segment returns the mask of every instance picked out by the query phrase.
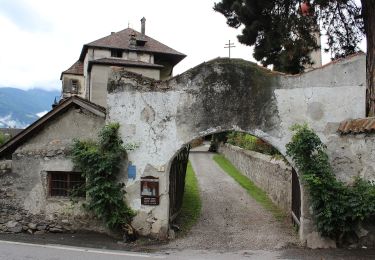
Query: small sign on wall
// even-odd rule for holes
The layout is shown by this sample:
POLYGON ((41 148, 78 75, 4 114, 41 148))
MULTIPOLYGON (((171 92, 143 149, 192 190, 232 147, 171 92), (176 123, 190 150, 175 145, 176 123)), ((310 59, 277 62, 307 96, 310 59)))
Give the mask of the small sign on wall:
POLYGON ((140 189, 141 195, 141 204, 144 205, 159 205, 159 178, 151 176, 141 177, 141 185, 140 189))
POLYGON ((128 179, 133 179, 133 181, 136 177, 136 166, 131 164, 131 161, 128 166, 128 179))

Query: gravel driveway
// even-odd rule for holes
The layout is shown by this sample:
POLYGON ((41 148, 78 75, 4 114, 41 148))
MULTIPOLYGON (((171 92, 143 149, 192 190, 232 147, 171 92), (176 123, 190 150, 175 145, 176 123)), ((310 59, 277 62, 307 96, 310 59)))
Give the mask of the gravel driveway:
POLYGON ((188 235, 184 237, 171 242, 167 245, 171 249, 208 249, 224 251, 233 250, 254 250, 261 249, 265 250, 278 249, 294 245, 298 245, 298 240, 297 235, 289 223, 277 221, 270 213, 257 204, 257 202, 248 195, 245 190, 241 187, 214 162, 212 153, 192 151, 190 155, 190 160, 197 176, 200 188, 200 193, 202 201, 202 214, 196 225, 192 229, 188 235))

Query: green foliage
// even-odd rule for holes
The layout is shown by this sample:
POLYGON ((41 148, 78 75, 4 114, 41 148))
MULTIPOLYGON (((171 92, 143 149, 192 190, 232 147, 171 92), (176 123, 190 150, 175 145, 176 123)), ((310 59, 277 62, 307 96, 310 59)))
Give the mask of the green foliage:
POLYGON ((4 134, 1 132, 0 133, 0 146, 6 142, 6 140, 7 142, 9 138, 4 134))
POLYGON ((375 186, 370 182, 357 177, 353 184, 349 186, 336 179, 331 168, 325 146, 314 132, 305 125, 296 125, 292 129, 295 133, 292 138, 291 142, 287 144, 287 155, 291 157, 298 168, 304 182, 307 186, 311 197, 311 201, 318 230, 324 236, 329 237, 340 241, 348 233, 352 232, 357 228, 359 223, 375 214, 375 186))
MULTIPOLYGON (((356 1, 348 0, 317 0, 305 1, 310 3, 309 15, 302 15, 300 7, 302 0, 222 0, 214 5, 214 10, 224 15, 227 20, 227 24, 231 27, 237 28, 243 25, 242 34, 237 37, 241 43, 254 47, 254 58, 265 66, 272 64, 275 70, 294 74, 302 72, 305 65, 311 64, 310 52, 317 49, 318 45, 314 34, 319 33, 318 22, 319 20, 327 37, 328 48, 336 58, 353 53, 359 50, 358 45, 363 36, 364 30, 364 22, 361 13, 361 8, 356 1)), ((368 0, 362 0, 362 2, 371 2, 368 0)))
POLYGON ((230 176, 241 186, 246 190, 249 195, 253 198, 261 205, 272 213, 276 219, 280 220, 285 218, 285 214, 271 201, 265 192, 254 184, 251 180, 236 169, 224 156, 220 155, 214 155, 213 160, 230 176))
POLYGON ((84 205, 86 209, 105 222, 108 227, 114 230, 118 229, 131 222, 134 213, 126 204, 124 200, 125 191, 123 190, 124 184, 118 182, 117 178, 120 171, 121 163, 126 158, 126 152, 121 139, 118 133, 119 123, 112 123, 104 127, 99 134, 99 142, 87 141, 83 141, 75 140, 72 151, 72 155, 73 161, 76 167, 81 170, 83 178, 86 178, 86 186, 74 191, 76 195, 84 189, 88 197, 88 202, 84 205))
POLYGON ((274 156, 281 156, 277 149, 265 142, 259 138, 256 137, 249 134, 238 132, 230 132, 227 136, 227 141, 228 143, 233 145, 238 146, 244 149, 253 151, 257 152, 274 156))
POLYGON ((185 181, 185 186, 182 205, 180 213, 174 222, 180 227, 181 232, 180 235, 182 236, 188 233, 192 226, 196 223, 199 218, 201 211, 201 199, 200 199, 198 183, 197 179, 190 162, 189 161, 187 168, 186 176, 185 181))

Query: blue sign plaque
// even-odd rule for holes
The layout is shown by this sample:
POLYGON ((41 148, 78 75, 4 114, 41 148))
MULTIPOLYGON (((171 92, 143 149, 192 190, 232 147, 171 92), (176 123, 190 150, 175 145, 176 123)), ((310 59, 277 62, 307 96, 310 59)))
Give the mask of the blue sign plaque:
POLYGON ((133 179, 133 181, 136 177, 136 166, 131 164, 129 164, 128 167, 128 179, 133 179))

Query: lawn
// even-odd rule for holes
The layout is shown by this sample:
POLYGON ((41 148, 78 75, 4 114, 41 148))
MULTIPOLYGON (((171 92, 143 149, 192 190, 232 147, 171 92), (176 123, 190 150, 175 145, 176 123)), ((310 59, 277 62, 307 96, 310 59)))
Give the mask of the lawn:
POLYGON ((248 177, 244 175, 240 172, 222 155, 216 154, 213 158, 216 163, 229 175, 241 186, 247 191, 247 193, 266 209, 272 213, 276 219, 281 220, 285 218, 285 213, 274 204, 263 190, 256 186, 248 177))
POLYGON ((174 222, 180 227, 180 231, 177 235, 180 236, 186 235, 193 225, 196 223, 200 216, 201 212, 201 201, 200 197, 199 192, 198 182, 190 162, 188 164, 186 176, 185 181, 185 190, 184 194, 182 207, 179 215, 174 222))

